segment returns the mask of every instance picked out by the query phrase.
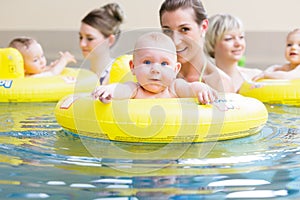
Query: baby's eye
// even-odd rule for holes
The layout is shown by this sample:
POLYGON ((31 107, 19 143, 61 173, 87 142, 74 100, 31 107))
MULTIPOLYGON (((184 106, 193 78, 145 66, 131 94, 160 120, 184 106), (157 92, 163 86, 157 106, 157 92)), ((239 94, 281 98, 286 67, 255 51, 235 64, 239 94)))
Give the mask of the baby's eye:
POLYGON ((151 61, 147 60, 146 60, 142 63, 149 65, 147 64, 151 64, 151 61))
POLYGON ((285 46, 290 47, 293 45, 289 43, 285 46))
POLYGON ((87 38, 88 41, 93 41, 95 39, 93 38, 87 38))
POLYGON ((163 66, 167 66, 168 64, 168 62, 162 62, 161 65, 163 66))

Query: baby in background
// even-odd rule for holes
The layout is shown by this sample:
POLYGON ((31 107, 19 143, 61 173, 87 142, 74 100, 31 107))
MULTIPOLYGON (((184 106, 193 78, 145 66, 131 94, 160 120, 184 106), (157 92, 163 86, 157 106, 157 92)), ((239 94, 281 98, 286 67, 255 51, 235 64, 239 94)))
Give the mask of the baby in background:
POLYGON ((253 80, 256 81, 260 79, 299 79, 300 77, 300 29, 295 29, 287 34, 285 52, 285 58, 289 62, 283 65, 273 65, 269 67, 260 74, 254 77, 253 80))
POLYGON ((200 103, 205 104, 212 102, 218 97, 216 91, 204 83, 198 82, 193 82, 191 83, 187 82, 183 79, 176 79, 177 74, 181 68, 181 64, 177 62, 176 48, 172 40, 164 34, 159 32, 151 32, 143 35, 136 41, 133 53, 133 58, 129 63, 132 73, 136 76, 137 82, 133 82, 119 83, 99 86, 93 91, 92 95, 94 99, 98 99, 104 103, 108 103, 113 99, 127 99, 156 98, 190 98, 197 97, 200 103))
POLYGON ((60 74, 67 65, 72 62, 76 64, 76 60, 73 55, 68 52, 59 52, 60 58, 51 63, 47 67, 47 61, 44 55, 43 49, 41 45, 34 39, 29 37, 21 37, 13 39, 9 44, 9 47, 16 48, 22 55, 24 62, 24 68, 25 76, 29 77, 47 77, 56 75, 60 74))

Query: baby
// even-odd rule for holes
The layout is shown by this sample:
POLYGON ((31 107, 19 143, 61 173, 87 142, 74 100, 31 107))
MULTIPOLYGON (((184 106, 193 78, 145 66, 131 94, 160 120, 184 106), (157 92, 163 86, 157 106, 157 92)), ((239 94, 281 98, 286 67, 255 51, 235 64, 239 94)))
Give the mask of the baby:
POLYGON ((300 29, 296 29, 288 33, 286 41, 285 56, 286 60, 289 62, 283 65, 274 65, 269 67, 264 71, 260 74, 253 78, 254 81, 265 78, 268 79, 299 79, 300 77, 300 29))
POLYGON ((217 98, 217 94, 215 90, 203 83, 199 82, 195 82, 189 83, 182 79, 176 79, 177 74, 181 68, 181 64, 177 62, 176 48, 172 40, 164 34, 159 32, 152 32, 143 35, 137 39, 133 53, 133 58, 129 63, 132 73, 136 76, 137 82, 128 82, 121 84, 121 83, 99 86, 93 91, 92 95, 94 99, 98 99, 104 103, 108 103, 113 99, 126 99, 156 98, 187 98, 198 97, 199 103, 206 104, 212 102, 217 98))
POLYGON ((31 38, 27 37, 20 37, 14 39, 9 43, 9 47, 16 48, 22 55, 24 62, 24 68, 25 76, 29 77, 47 77, 57 75, 61 73, 66 66, 67 64, 71 62, 76 63, 76 61, 73 55, 72 55, 68 52, 59 52, 60 54, 60 58, 53 62, 48 66, 46 65, 47 63, 42 47, 37 41, 31 38))

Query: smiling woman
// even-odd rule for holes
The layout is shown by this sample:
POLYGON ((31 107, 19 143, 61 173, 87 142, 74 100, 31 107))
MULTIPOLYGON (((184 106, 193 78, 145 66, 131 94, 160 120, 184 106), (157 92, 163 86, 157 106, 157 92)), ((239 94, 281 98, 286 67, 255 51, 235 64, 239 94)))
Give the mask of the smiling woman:
MULTIPOLYGON (((68 0, 63 1, 57 0, 46 1, 32 0, 25 1, 19 0, 1 1, 0 14, 1 23, 0 46, 5 48, 9 40, 15 36, 24 35, 29 35, 39 40, 45 48, 45 52, 51 61, 57 57, 57 52, 61 50, 67 50, 73 53, 79 65, 83 58, 78 43, 78 33, 81 19, 92 9, 108 3, 108 0, 79 0, 75 2, 68 0), (14 17, 10 16, 13 9, 14 17), (45 12, 45 10, 49 10, 54 12, 45 12)), ((284 59, 281 48, 284 43, 285 35, 290 29, 295 28, 295 20, 289 20, 294 18, 294 13, 298 13, 297 9, 300 5, 300 1, 294 0, 288 0, 289 4, 282 1, 265 0, 243 1, 229 0, 225 1, 219 0, 204 0, 202 1, 209 16, 218 13, 233 13, 241 18, 246 26, 247 38, 247 48, 246 55, 248 68, 254 66, 262 69, 267 66, 275 63, 279 63, 284 59), (269 5, 272 5, 272 10, 265 11, 269 5), (255 17, 251 11, 250 10, 255 10, 255 17), (282 16, 277 14, 282 12, 282 16), (293 7, 288 5, 294 5, 293 7)), ((126 15, 126 19, 121 26, 123 34, 128 30, 133 30, 152 27, 159 27, 159 16, 157 13, 163 0, 142 1, 138 0, 117 0, 126 15)), ((112 54, 114 58, 125 52, 117 48, 121 42, 122 36, 117 44, 112 49, 112 54)), ((131 43, 128 40, 128 46, 132 47, 131 43)))
POLYGON ((226 73, 231 79, 234 86, 234 92, 238 92, 241 86, 245 80, 251 80, 255 76, 262 72, 258 69, 253 69, 244 67, 242 68, 238 66, 238 62, 242 59, 246 48, 245 33, 243 25, 241 20, 233 15, 227 14, 216 14, 209 18, 209 27, 206 36, 205 46, 205 50, 210 57, 214 59, 216 66, 226 73))
POLYGON ((159 13, 161 26, 166 34, 171 37, 176 46, 178 58, 178 60, 182 65, 179 75, 180 76, 189 82, 197 81, 201 81, 221 92, 233 92, 233 87, 230 79, 227 75, 208 60, 203 50, 204 37, 208 27, 208 21, 206 12, 200 0, 188 0, 184 1, 180 0, 165 0, 161 6, 159 13))

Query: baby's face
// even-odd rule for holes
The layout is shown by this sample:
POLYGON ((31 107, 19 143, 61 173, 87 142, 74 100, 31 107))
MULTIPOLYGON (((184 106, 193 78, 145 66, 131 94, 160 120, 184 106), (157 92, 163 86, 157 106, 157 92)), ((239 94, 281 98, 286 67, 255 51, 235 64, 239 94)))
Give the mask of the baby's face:
POLYGON ((40 44, 35 42, 31 44, 28 49, 24 50, 22 52, 24 60, 24 65, 25 73, 28 74, 37 74, 42 72, 46 70, 46 58, 45 58, 43 50, 40 44))
POLYGON ((153 48, 148 48, 144 49, 140 49, 135 52, 133 64, 134 64, 133 69, 132 69, 140 85, 145 89, 153 93, 157 93, 161 92, 171 85, 175 78, 180 68, 180 64, 176 60, 176 55, 163 49, 153 48))
POLYGON ((300 64, 300 32, 296 32, 291 34, 287 37, 286 45, 285 54, 286 59, 291 63, 296 65, 300 64))

